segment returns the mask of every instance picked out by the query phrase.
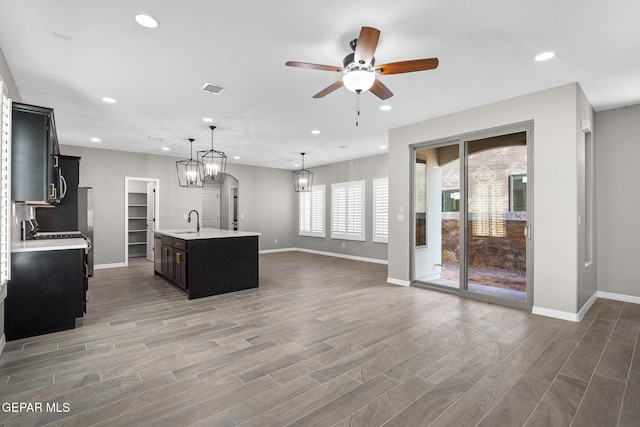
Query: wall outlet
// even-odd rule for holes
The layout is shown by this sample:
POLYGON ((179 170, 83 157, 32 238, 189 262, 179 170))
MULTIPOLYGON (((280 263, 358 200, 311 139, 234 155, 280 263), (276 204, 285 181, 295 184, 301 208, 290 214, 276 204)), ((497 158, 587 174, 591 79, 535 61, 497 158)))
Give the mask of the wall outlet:
POLYGON ((274 240, 274 243, 278 243, 278 239, 276 237, 274 240))
POLYGON ((187 220, 188 218, 188 214, 184 214, 184 219, 187 220))
POLYGON ((346 246, 346 242, 342 242, 342 247, 345 248, 346 246))

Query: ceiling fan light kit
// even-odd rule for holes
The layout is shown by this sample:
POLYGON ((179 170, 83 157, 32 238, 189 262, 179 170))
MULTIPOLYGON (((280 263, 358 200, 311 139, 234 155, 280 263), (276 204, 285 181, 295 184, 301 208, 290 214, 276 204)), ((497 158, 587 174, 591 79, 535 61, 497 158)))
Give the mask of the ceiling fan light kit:
POLYGON ((345 87, 352 92, 360 93, 360 92, 369 90, 373 84, 376 79, 375 73, 372 71, 358 69, 354 69, 354 70, 346 72, 343 77, 342 81, 345 87))
POLYGON ((380 34, 380 30, 366 26, 361 28, 358 38, 351 41, 350 46, 353 51, 344 58, 342 67, 294 61, 288 61, 285 65, 294 67, 344 73, 342 79, 334 83, 316 94, 312 98, 321 98, 343 86, 349 90, 358 93, 369 90, 376 96, 384 101, 394 95, 376 76, 381 75, 397 74, 436 69, 439 63, 437 58, 420 59, 376 65, 374 56, 380 34))

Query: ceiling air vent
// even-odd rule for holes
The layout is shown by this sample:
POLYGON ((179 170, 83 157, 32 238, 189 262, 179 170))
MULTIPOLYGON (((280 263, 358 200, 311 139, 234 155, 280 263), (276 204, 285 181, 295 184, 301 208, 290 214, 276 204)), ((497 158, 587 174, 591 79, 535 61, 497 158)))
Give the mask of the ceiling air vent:
POLYGON ((217 95, 221 95, 227 88, 227 87, 212 83, 205 83, 201 90, 203 90, 209 93, 217 95))

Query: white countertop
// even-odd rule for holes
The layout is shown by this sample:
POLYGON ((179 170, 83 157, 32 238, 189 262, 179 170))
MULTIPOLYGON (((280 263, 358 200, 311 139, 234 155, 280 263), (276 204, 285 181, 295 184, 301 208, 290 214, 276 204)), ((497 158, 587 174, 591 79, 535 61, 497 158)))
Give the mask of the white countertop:
POLYGON ((82 238, 69 238, 67 239, 44 239, 36 240, 14 241, 11 245, 11 252, 24 252, 47 251, 59 250, 76 249, 88 249, 87 241, 82 238))
POLYGON ((259 236, 262 234, 258 232, 237 231, 221 229, 203 228, 198 232, 193 229, 162 230, 155 230, 155 233, 185 240, 209 239, 224 238, 244 237, 253 236, 259 236))

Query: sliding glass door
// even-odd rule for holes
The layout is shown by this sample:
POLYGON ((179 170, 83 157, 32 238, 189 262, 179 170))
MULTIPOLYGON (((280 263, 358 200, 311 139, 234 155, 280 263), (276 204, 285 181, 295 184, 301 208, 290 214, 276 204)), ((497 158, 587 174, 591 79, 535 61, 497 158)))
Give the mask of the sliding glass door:
POLYGON ((466 136, 442 143, 428 144, 415 148, 414 185, 413 285, 434 288, 492 302, 527 308, 531 306, 531 291, 527 286, 531 261, 531 179, 529 159, 531 128, 522 125, 521 130, 487 136, 481 134, 466 136))

